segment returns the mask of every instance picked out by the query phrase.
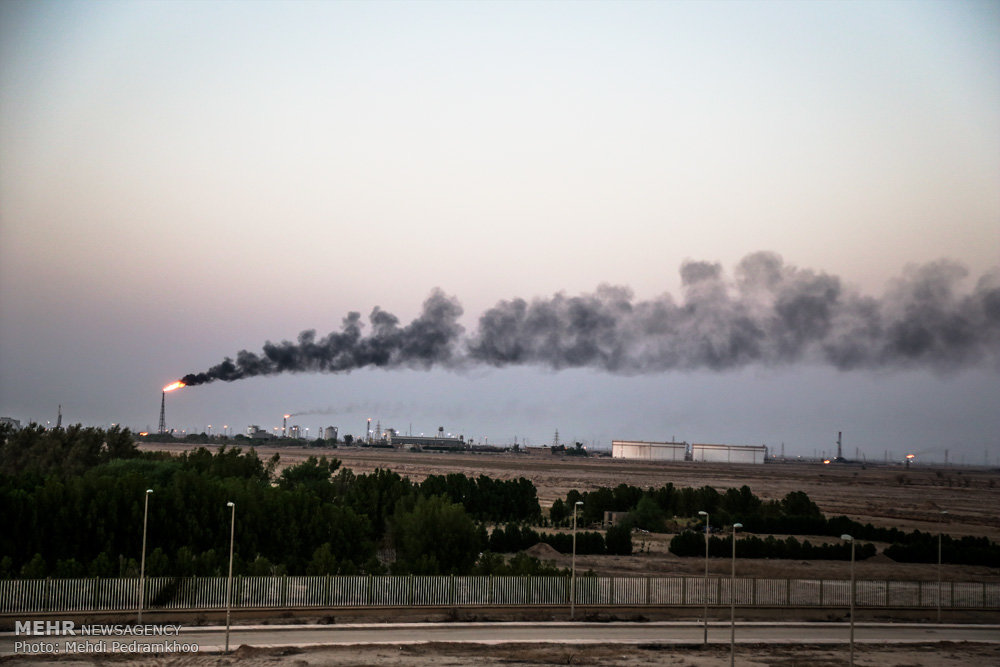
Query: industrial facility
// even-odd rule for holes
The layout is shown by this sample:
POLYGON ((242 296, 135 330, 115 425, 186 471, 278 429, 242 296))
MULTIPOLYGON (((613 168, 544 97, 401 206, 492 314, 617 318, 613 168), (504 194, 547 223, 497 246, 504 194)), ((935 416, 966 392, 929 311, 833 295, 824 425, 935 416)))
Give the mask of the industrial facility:
POLYGON ((612 457, 631 460, 654 461, 684 461, 758 464, 766 462, 767 446, 757 446, 710 444, 689 444, 685 442, 662 442, 614 440, 612 444, 612 457))
POLYGON ((717 444, 691 444, 692 461, 699 462, 736 463, 747 463, 754 464, 765 463, 767 452, 767 446, 756 446, 729 445, 717 444))
POLYGON ((389 429, 386 433, 386 442, 393 447, 420 447, 426 449, 436 449, 447 450, 466 449, 467 445, 463 436, 453 437, 444 434, 444 427, 439 427, 438 432, 433 436, 424 436, 400 435, 393 429, 389 429))
POLYGON ((625 459, 657 461, 682 461, 689 460, 688 453, 688 444, 684 442, 621 441, 615 440, 612 444, 612 457, 625 459))

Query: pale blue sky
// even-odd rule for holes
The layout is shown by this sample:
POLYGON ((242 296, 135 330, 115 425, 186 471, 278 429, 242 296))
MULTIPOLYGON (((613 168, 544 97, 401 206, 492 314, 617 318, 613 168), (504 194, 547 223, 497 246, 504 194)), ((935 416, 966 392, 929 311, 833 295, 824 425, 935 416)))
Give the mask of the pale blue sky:
MULTIPOLYGON (((0 19, 0 413, 24 419, 53 419, 58 402, 72 421, 155 426, 161 385, 236 353, 310 329, 336 329, 346 312, 381 306, 408 321, 436 285, 462 302, 467 326, 500 299, 589 292, 602 283, 629 285, 640 299, 680 290, 678 267, 686 258, 721 262, 727 271, 750 252, 771 249, 796 266, 832 273, 863 292, 877 295, 909 265, 947 258, 965 263, 974 279, 1000 265, 1000 9, 996 2, 696 3, 3 2, 0 19)), ((452 372, 364 371, 344 376, 298 375, 192 388, 171 397, 168 415, 178 429, 217 423, 273 425, 282 413, 334 405, 357 407, 343 414, 303 419, 303 427, 331 423, 353 433, 369 411, 390 425, 431 431, 438 424, 497 439, 548 439, 555 428, 578 439, 654 438, 787 444, 809 453, 851 422, 879 452, 902 440, 946 438, 981 458, 984 446, 1000 450, 994 397, 1000 392, 997 370, 948 374, 839 372, 812 368, 623 377, 585 371, 554 374, 524 368, 452 372), (805 397, 830 408, 810 412, 805 397)))

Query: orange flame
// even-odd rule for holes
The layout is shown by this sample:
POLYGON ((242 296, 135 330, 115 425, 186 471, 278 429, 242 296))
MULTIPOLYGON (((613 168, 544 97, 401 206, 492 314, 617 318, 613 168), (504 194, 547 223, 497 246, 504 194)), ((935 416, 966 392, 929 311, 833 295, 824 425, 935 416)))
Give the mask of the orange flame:
POLYGON ((168 385, 163 388, 163 392, 168 392, 173 391, 179 388, 186 386, 182 381, 177 381, 168 385))

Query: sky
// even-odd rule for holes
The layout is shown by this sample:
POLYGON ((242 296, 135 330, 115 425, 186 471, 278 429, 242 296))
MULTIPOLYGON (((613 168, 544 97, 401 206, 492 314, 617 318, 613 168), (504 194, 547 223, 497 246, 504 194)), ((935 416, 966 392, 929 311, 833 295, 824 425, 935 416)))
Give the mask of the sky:
POLYGON ((163 385, 311 329, 322 339, 358 311, 364 337, 376 306, 407 326, 436 292, 461 307, 454 324, 463 330, 449 352, 483 341, 480 315, 507 313, 516 298, 542 306, 625 288, 630 309, 681 306, 672 319, 698 310, 680 345, 647 319, 627 321, 645 332, 617 366, 605 356, 576 364, 554 361, 543 353, 368 365, 334 372, 283 372, 187 387, 167 395, 167 426, 183 431, 273 429, 287 412, 313 435, 324 425, 359 435, 369 417, 404 433, 450 432, 493 443, 575 441, 606 449, 613 438, 766 445, 794 456, 830 453, 841 430, 846 454, 880 460, 917 451, 923 459, 1000 464, 1000 337, 995 311, 1000 255, 1000 5, 995 2, 5 2, 0 3, 0 416, 52 424, 61 404, 65 422, 156 429, 163 385), (993 320, 971 320, 962 351, 851 364, 830 362, 827 332, 792 355, 766 352, 719 364, 693 360, 692 352, 759 303, 744 279, 763 257, 790 277, 784 287, 816 292, 833 283, 837 322, 875 302, 881 312, 939 312, 917 298, 930 291, 947 304, 994 304, 993 320))

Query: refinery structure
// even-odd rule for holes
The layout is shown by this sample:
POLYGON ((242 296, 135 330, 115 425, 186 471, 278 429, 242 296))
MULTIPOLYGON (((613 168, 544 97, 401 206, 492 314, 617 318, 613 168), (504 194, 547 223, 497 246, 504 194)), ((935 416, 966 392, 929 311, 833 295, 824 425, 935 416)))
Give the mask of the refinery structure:
POLYGON ((662 442, 614 440, 612 444, 612 457, 631 460, 654 461, 684 461, 730 463, 745 463, 754 464, 765 463, 767 456, 767 447, 763 445, 759 446, 712 444, 689 444, 685 442, 662 442))

